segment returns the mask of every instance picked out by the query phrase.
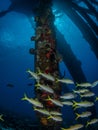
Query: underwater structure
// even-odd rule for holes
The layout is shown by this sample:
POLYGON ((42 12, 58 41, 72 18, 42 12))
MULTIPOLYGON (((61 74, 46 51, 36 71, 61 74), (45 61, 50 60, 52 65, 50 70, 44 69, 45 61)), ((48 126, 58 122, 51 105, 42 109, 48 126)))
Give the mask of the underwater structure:
MULTIPOLYGON (((37 74, 38 78, 35 82, 35 91, 37 100, 41 102, 43 107, 44 108, 39 108, 33 107, 34 111, 35 110, 40 123, 40 129, 45 130, 43 129, 54 130, 58 130, 61 128, 63 120, 61 110, 63 105, 60 99, 62 88, 62 84, 57 81, 63 77, 65 77, 60 75, 59 68, 59 62, 62 60, 58 53, 59 52, 63 57, 64 55, 63 60, 69 71, 73 79, 75 84, 78 83, 87 82, 85 75, 82 70, 81 65, 81 60, 77 59, 68 43, 66 41, 63 35, 58 31, 54 25, 54 22, 55 18, 51 8, 52 4, 52 0, 39 0, 38 2, 39 4, 37 9, 31 14, 35 13, 35 19, 36 25, 35 34, 36 35, 31 37, 31 41, 35 41, 35 48, 30 48, 29 52, 35 56, 35 73, 37 74), (56 115, 57 113, 58 111, 58 115, 56 115), (51 117, 50 115, 51 112, 51 117)), ((92 14, 93 15, 98 19, 98 13, 92 5, 92 3, 98 5, 97 1, 79 0, 78 1, 74 0, 70 0, 68 1, 62 0, 63 4, 65 8, 63 10, 67 15, 76 25, 81 31, 84 37, 88 42, 97 58, 98 58, 98 37, 97 39, 98 28, 97 24, 90 18, 88 14, 92 14), (88 10, 78 5, 79 2, 83 2, 88 6, 88 10), (82 15, 84 19, 81 18, 82 15), (86 19, 87 23, 85 21, 86 19)), ((12 3, 10 7, 7 11, 1 12, 0 13, 0 17, 3 17, 7 13, 15 9, 13 3, 12 3)), ((92 108, 87 108, 87 110, 93 113, 91 117, 90 118, 92 119, 96 117, 96 111, 95 106, 92 106, 92 108)), ((93 102, 94 100, 93 98, 89 98, 88 100, 93 102)), ((68 88, 66 85, 66 93, 68 92, 68 88)), ((81 100, 85 100, 84 96, 81 100)), ((79 123, 80 123, 84 121, 80 120, 79 123)), ((28 12, 26 15, 29 17, 28 12)), ((29 19, 31 23, 32 25, 32 21, 29 19)), ((78 113, 78 110, 75 111, 78 113)), ((90 87, 89 90, 91 91, 90 87)))
MULTIPOLYGON (((32 36, 30 40, 35 41, 35 49, 31 48, 30 53, 35 55, 35 71, 38 72, 41 77, 37 84, 36 82, 35 89, 36 95, 39 101, 41 101, 44 105, 45 111, 54 112, 60 112, 61 114, 61 108, 63 105, 61 101, 60 103, 60 97, 62 89, 62 85, 57 83, 56 80, 60 78, 59 65, 58 65, 61 59, 61 58, 57 53, 57 51, 62 55, 64 56, 63 60, 67 67, 74 80, 75 84, 77 81, 78 83, 87 82, 86 78, 83 72, 81 67, 81 63, 75 56, 67 42, 65 41, 64 37, 54 26, 54 20, 55 18, 52 12, 51 5, 52 5, 52 1, 51 0, 47 1, 44 0, 40 2, 39 7, 36 14, 35 19, 36 24, 36 28, 35 32, 36 36, 32 36), (50 92, 46 90, 46 92, 37 88, 40 87, 41 89, 41 85, 42 85, 48 89, 51 89, 51 92, 50 92), (66 46, 65 47, 65 48, 62 47, 66 46)), ((58 130, 61 128, 63 120, 62 116, 53 115, 52 114, 47 119, 47 114, 39 114, 39 112, 37 112, 38 117, 40 121, 42 128, 43 129, 47 129, 58 130)), ((71 1, 67 2, 63 1, 67 9, 68 16, 71 16, 68 14, 73 14, 74 10, 69 9, 69 5, 70 6, 78 8, 77 7, 75 3, 71 1)), ((93 119, 96 115, 96 111, 95 106, 92 106, 92 108, 87 108, 88 111, 92 112, 92 116, 89 118, 93 119)), ((93 38, 95 39, 94 45, 94 49, 92 43, 91 46, 97 58, 97 52, 95 48, 95 45, 98 49, 98 47, 96 43, 97 38, 93 38)), ((88 100, 93 102, 94 100, 93 98, 89 98, 88 100)), ((68 89, 66 85, 66 94, 68 91, 68 89)), ((85 98, 84 97, 81 99, 85 101, 85 98)), ((84 121, 80 120, 79 123, 80 123, 84 121)), ((88 41, 90 40, 91 43, 91 40, 89 37, 88 41)), ((78 27, 81 27, 80 23, 78 27)), ((96 26, 95 28, 94 27, 96 33, 96 26)), ((84 35, 85 32, 82 30, 84 35)), ((78 113, 78 110, 75 111, 78 113)), ((85 25, 86 27, 87 29, 87 25, 85 25)), ((91 89, 88 90, 91 91, 91 89)), ((36 110, 38 111, 39 110, 35 109, 36 110)), ((91 30, 90 33, 92 32, 91 30)))
MULTIPOLYGON (((40 121, 42 128, 42 129, 46 129, 50 130, 54 129, 59 130, 62 122, 63 120, 61 116, 61 107, 64 105, 58 100, 61 98, 59 98, 61 94, 61 86, 60 84, 55 82, 55 79, 60 77, 59 74, 59 70, 58 63, 60 60, 60 58, 57 53, 56 48, 56 39, 54 23, 54 16, 52 12, 51 5, 51 0, 49 2, 49 3, 46 1, 41 1, 40 5, 39 6, 39 10, 37 10, 37 14, 35 17, 36 24, 36 28, 35 32, 36 36, 32 36, 30 40, 35 41, 35 51, 33 51, 35 55, 35 71, 39 73, 40 77, 39 81, 35 84, 35 90, 36 96, 39 101, 43 103, 44 107, 44 108, 47 112, 54 113, 58 112, 58 116, 56 115, 52 115, 50 116, 47 113, 41 114, 37 112, 37 115, 40 121), (42 87, 46 87, 46 91, 43 90, 42 87), (47 115, 50 117, 47 118, 47 115)), ((32 50, 32 49, 33 48, 29 49, 32 50)))

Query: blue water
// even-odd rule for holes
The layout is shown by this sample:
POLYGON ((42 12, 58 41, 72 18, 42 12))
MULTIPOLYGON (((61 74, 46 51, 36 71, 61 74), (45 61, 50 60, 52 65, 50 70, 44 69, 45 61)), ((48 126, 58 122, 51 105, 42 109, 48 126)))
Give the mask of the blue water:
MULTIPOLYGON (((0 113, 2 113, 2 110, 9 112, 15 113, 19 116, 28 116, 32 118, 32 122, 37 120, 35 112, 32 109, 29 103, 21 101, 21 99, 23 96, 24 92, 31 97, 35 97, 34 89, 34 85, 33 86, 28 86, 28 83, 32 83, 34 84, 34 81, 28 78, 28 73, 27 75, 26 70, 29 68, 33 70, 34 70, 34 56, 29 54, 29 48, 34 47, 34 42, 30 42, 30 37, 34 35, 35 31, 34 29, 35 27, 35 23, 32 24, 34 24, 33 29, 27 16, 24 14, 19 12, 13 11, 11 12, 6 14, 4 17, 0 18, 0 109, 1 109, 0 113), (14 85, 15 86, 11 88, 6 85, 10 83, 14 85)), ((64 36, 67 41, 70 45, 75 55, 81 62, 83 71, 86 77, 88 82, 93 82, 97 80, 98 80, 98 61, 86 40, 83 37, 83 36, 80 31, 76 26, 66 15, 63 11, 61 11, 62 15, 61 17, 56 17, 55 21, 55 25, 58 29, 64 36)), ((59 63, 61 73, 65 72, 66 70, 66 77, 71 78, 72 80, 72 78, 66 66, 63 61, 59 63)), ((9 0, 2 0, 4 1, 0 1, 0 12, 7 9, 11 3, 9 0)), ((70 114, 66 114, 66 112, 63 113, 67 116, 64 118, 69 120, 74 117, 72 117, 68 118, 70 114)), ((98 85, 97 87, 92 90, 96 93, 97 97, 98 95, 98 85)), ((97 115, 98 113, 98 103, 96 103, 97 115)), ((52 9, 60 10, 54 6, 54 8, 52 9)), ((34 18, 32 15, 32 21, 34 22, 34 18)), ((69 111, 72 112, 69 109, 65 111, 69 111)), ((71 90, 71 85, 70 88, 71 90)))

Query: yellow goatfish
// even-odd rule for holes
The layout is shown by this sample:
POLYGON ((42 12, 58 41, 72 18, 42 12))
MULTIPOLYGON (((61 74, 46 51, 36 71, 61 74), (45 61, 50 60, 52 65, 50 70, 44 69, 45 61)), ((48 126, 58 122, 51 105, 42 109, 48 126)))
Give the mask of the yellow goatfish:
POLYGON ((62 114, 62 113, 55 111, 50 111, 51 116, 52 115, 61 116, 62 114))
POLYGON ((76 108, 84 107, 85 108, 93 106, 95 104, 93 102, 85 101, 78 102, 74 101, 73 102, 74 111, 76 108))
POLYGON ((98 80, 92 83, 92 87, 94 87, 98 85, 98 80))
POLYGON ((71 128, 73 129, 71 130, 78 130, 84 127, 82 124, 76 124, 70 127, 71 128))
POLYGON ((95 96, 95 93, 91 92, 86 92, 88 93, 80 94, 81 99, 83 97, 90 97, 95 96))
POLYGON ((65 99, 72 99, 77 97, 77 95, 73 93, 65 93, 64 95, 60 96, 60 98, 65 99))
POLYGON ((34 110, 37 111, 42 114, 46 115, 50 115, 49 111, 45 110, 47 109, 42 109, 34 107, 34 110))
POLYGON ((88 117, 92 115, 92 113, 88 111, 84 112, 80 113, 82 114, 75 113, 76 115, 75 121, 76 120, 79 118, 83 118, 88 117))
POLYGON ((89 89, 87 89, 83 88, 85 89, 73 90, 74 93, 80 94, 84 93, 89 92, 89 89))
POLYGON ((54 99, 53 99, 48 96, 48 99, 45 99, 48 101, 49 100, 53 103, 58 106, 63 107, 63 105, 61 101, 54 99))
POLYGON ((39 87, 43 90, 53 94, 54 92, 54 90, 48 86, 40 84, 41 83, 38 83, 34 86, 39 87))
POLYGON ((39 101, 37 100, 39 99, 28 98, 26 94, 24 94, 24 97, 20 100, 25 100, 32 104, 33 105, 37 107, 39 107, 43 108, 43 104, 39 101))
POLYGON ((74 84, 74 81, 70 79, 58 79, 57 77, 56 82, 58 82, 68 84, 74 84))
POLYGON ((39 81, 40 77, 34 72, 29 69, 25 72, 28 72, 35 80, 39 81))
POLYGON ((61 128, 61 130, 78 130, 84 127, 82 124, 77 124, 73 125, 68 128, 61 128))
POLYGON ((52 75, 44 73, 42 73, 39 69, 38 71, 38 75, 42 76, 43 77, 48 80, 52 81, 53 83, 55 80, 55 79, 52 75))
POLYGON ((98 119, 96 118, 95 118, 87 122, 86 128, 87 127, 90 125, 94 124, 98 122, 98 119))
POLYGON ((76 86, 79 87, 83 87, 87 88, 88 87, 92 87, 92 84, 87 82, 85 83, 79 83, 81 84, 76 83, 76 86))
POLYGON ((47 119, 53 119, 53 120, 58 122, 59 120, 59 122, 63 121, 62 117, 58 116, 54 116, 50 115, 47 119))

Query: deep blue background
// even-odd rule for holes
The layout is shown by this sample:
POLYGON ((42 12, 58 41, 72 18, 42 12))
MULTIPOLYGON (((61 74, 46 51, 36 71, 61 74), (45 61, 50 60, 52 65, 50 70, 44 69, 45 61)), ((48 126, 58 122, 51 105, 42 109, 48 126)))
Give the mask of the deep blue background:
MULTIPOLYGON (((34 20, 33 23, 33 29, 26 15, 23 14, 18 12, 13 11, 9 13, 0 19, 0 108, 17 113, 19 115, 28 115, 33 118, 32 119, 36 120, 35 112, 32 110, 31 106, 28 102, 22 101, 21 100, 25 91, 29 97, 35 97, 34 88, 34 86, 29 86, 26 84, 30 83, 34 83, 34 81, 29 79, 26 70, 29 68, 33 70, 34 70, 34 58, 33 56, 29 54, 29 48, 34 47, 34 42, 30 42, 30 37, 34 35, 34 31, 35 25, 34 20), (12 88, 7 87, 7 83, 11 83, 15 86, 12 88)), ((56 17, 55 22, 56 27, 57 27, 64 36, 68 43, 70 44, 71 48, 76 56, 81 62, 83 71, 89 83, 90 82, 91 83, 97 80, 98 80, 98 61, 86 40, 84 39, 81 33, 74 23, 68 18, 64 12, 54 5, 53 7, 53 11, 56 17), (56 13, 56 9, 58 12, 60 13, 56 13), (59 18, 58 15, 62 15, 59 18)), ((7 9, 9 6, 11 2, 8 0, 2 0, 4 1, 0 1, 0 12, 7 9)), ((71 75, 70 75, 68 70, 62 61, 61 63, 60 61, 60 69, 63 74, 65 70, 66 72, 66 77, 72 79, 71 75)), ((65 114, 67 115, 63 117, 66 119, 70 118, 69 119, 69 120, 73 117, 68 115, 72 114, 71 113, 66 114, 67 112, 70 108, 68 106, 68 109, 64 110, 64 114, 65 114)), ((96 94, 98 97, 98 86, 96 86, 96 87, 92 89, 96 94)), ((98 115, 98 102, 94 105, 96 105, 97 113, 98 115)), ((70 90, 74 87, 73 86, 69 86, 70 90)), ((34 18, 32 15, 32 21, 34 18)))

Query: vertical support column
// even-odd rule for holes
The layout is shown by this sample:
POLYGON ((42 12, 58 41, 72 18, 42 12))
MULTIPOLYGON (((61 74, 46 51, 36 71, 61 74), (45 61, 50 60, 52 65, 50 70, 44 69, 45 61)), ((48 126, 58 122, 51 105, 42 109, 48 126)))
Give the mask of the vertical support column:
MULTIPOLYGON (((39 83, 35 83, 37 84, 44 85, 44 88, 46 85, 46 89, 51 88, 51 91, 53 92, 45 91, 42 89, 37 89, 37 87, 35 87, 36 98, 41 102, 43 103, 44 107, 44 109, 50 112, 53 111, 51 112, 55 111, 61 113, 61 107, 58 105, 57 105, 48 99, 50 98, 54 100, 59 101, 59 97, 61 94, 61 87, 59 83, 56 83, 56 78, 59 78, 59 71, 58 64, 59 60, 56 51, 56 44, 54 22, 54 16, 51 9, 51 0, 47 2, 47 0, 42 0, 40 4, 39 11, 38 9, 37 15, 35 18, 36 24, 36 28, 35 33, 36 31, 36 36, 32 36, 31 40, 35 41, 35 47, 36 51, 35 56, 35 65, 36 71, 41 72, 40 77, 39 83)), ((59 130, 62 122, 62 117, 61 116, 53 115, 54 119, 50 117, 48 119, 48 116, 44 114, 37 112, 37 115, 40 121, 42 128, 42 129, 55 130, 59 130), (56 121, 57 118, 61 117, 57 120, 59 121, 56 121), (61 118, 61 121, 58 120, 60 120, 61 118)))

